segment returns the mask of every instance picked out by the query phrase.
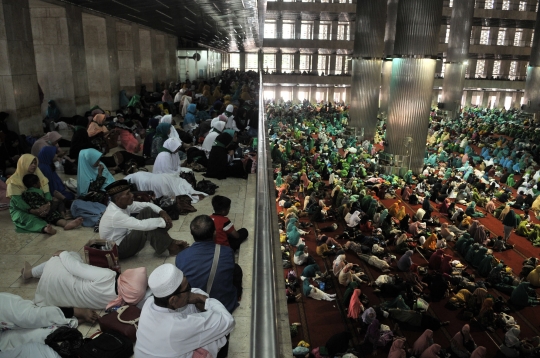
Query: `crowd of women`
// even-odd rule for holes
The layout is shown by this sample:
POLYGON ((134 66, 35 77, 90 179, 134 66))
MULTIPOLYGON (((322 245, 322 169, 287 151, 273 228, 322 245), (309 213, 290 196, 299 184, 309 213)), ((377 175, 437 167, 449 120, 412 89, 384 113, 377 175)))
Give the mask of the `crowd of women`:
MULTIPOLYGON (((207 178, 223 179, 230 177, 247 178, 256 159, 253 154, 243 152, 257 132, 257 115, 258 78, 255 73, 224 71, 221 77, 198 83, 178 83, 163 91, 163 98, 147 93, 143 86, 140 95, 135 95, 128 99, 122 90, 120 101, 122 107, 114 116, 96 106, 82 116, 63 118, 57 106, 51 106, 47 112, 47 124, 68 121, 72 125, 73 133, 70 141, 63 139, 61 133, 50 131, 36 141, 9 131, 4 123, 5 115, 0 120, 2 175, 6 176, 2 201, 8 201, 11 218, 18 232, 56 234, 56 225, 70 231, 84 225, 95 228, 110 199, 105 188, 123 176, 141 191, 153 191, 156 198, 188 195, 195 204, 199 199, 199 192, 181 175, 194 169, 204 171, 207 178), (152 173, 147 171, 145 165, 153 165, 152 173)), ((30 347, 31 342, 43 342, 47 335, 60 326, 76 327, 78 322, 96 322, 96 311, 124 304, 139 304, 147 295, 147 273, 144 267, 124 271, 119 275, 113 270, 86 265, 78 253, 59 250, 47 261, 34 267, 26 263, 21 273, 24 279, 39 278, 34 301, 27 301, 15 295, 0 292, 1 354, 14 348, 23 349, 30 347)))
MULTIPOLYGON (((486 357, 487 349, 475 343, 469 324, 464 325, 449 342, 433 342, 433 332, 448 324, 424 310, 426 304, 444 302, 446 309, 454 310, 477 331, 494 332, 502 330, 505 335, 499 351, 506 357, 533 356, 540 351, 540 340, 536 337, 520 337, 520 328, 509 309, 538 305, 536 293, 530 284, 539 282, 538 270, 533 270, 520 281, 503 262, 495 258, 495 252, 513 248, 508 239, 514 229, 529 228, 530 218, 525 210, 523 217, 517 214, 527 204, 512 199, 500 167, 524 174, 516 187, 530 186, 525 195, 535 196, 537 176, 531 171, 537 159, 535 139, 534 123, 524 120, 518 111, 467 109, 454 120, 443 119, 433 112, 428 141, 425 170, 415 178, 410 170, 403 178, 378 174, 377 157, 384 141, 384 125, 379 126, 374 142, 360 140, 347 134, 347 108, 339 105, 286 105, 270 104, 267 109, 283 242, 290 247, 296 264, 303 282, 300 286, 305 297, 321 300, 335 300, 335 295, 324 291, 325 282, 333 275, 340 290, 345 290, 343 305, 349 318, 359 324, 361 341, 373 350, 389 349, 389 357, 433 357, 449 355, 457 357, 486 357), (482 224, 483 217, 493 213, 502 221, 504 236, 493 235, 482 224), (386 325, 388 318, 399 324, 400 329, 420 329, 426 331, 414 342, 404 342, 397 326, 386 325), (369 307, 362 293, 371 291, 390 299, 369 307), (331 272, 323 273, 321 262, 313 257, 334 259, 331 272), (323 227, 312 242, 308 239, 310 223, 323 227), (480 146, 487 157, 477 158, 472 145, 480 146), (405 208, 421 204, 416 213, 405 208), (371 288, 359 289, 366 281, 371 288), (507 302, 497 291, 509 296, 507 302), (369 280, 366 270, 373 273, 369 280), (513 163, 502 162, 501 157, 513 163)), ((286 291, 292 303, 300 298, 290 286, 286 291)), ((529 202, 531 211, 537 211, 534 200, 529 202)), ((344 353, 348 348, 346 343, 339 352, 344 353)))

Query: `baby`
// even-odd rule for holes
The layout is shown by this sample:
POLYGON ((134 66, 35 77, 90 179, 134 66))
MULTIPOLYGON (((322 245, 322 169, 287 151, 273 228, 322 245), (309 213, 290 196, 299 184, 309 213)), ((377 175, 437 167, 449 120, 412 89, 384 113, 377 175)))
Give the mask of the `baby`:
POLYGON ((48 204, 51 204, 47 211, 42 212, 38 215, 44 219, 47 223, 59 226, 64 227, 64 230, 70 230, 79 227, 83 221, 82 217, 68 222, 60 212, 64 210, 63 201, 57 195, 50 202, 46 199, 45 194, 41 188, 41 184, 38 176, 33 174, 28 174, 23 177, 23 183, 27 189, 27 190, 22 193, 22 199, 34 210, 39 209, 48 204))

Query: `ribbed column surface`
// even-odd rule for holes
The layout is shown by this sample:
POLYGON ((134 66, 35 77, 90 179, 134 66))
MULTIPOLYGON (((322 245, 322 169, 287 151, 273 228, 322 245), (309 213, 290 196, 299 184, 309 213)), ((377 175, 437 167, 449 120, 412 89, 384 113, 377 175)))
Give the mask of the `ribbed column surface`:
POLYGON ((379 113, 383 113, 387 115, 388 113, 388 105, 390 94, 390 87, 392 71, 392 61, 383 61, 382 66, 382 77, 381 81, 380 102, 380 106, 379 113))
POLYGON ((376 128, 379 99, 381 76, 381 66, 382 60, 374 59, 370 60, 358 59, 352 59, 352 66, 351 102, 350 113, 350 125, 359 129, 364 128, 364 138, 371 140, 374 136, 376 128))
POLYGON ((529 64, 529 66, 540 66, 540 12, 537 12, 537 16, 535 25, 533 42, 531 50, 531 54, 529 64))
POLYGON ((354 51, 353 53, 355 57, 360 57, 381 58, 383 54, 385 30, 387 0, 357 0, 356 15, 356 22, 354 46, 354 51))
POLYGON ((443 82, 442 101, 445 105, 444 109, 450 111, 455 111, 459 106, 461 102, 465 80, 465 68, 466 66, 462 63, 447 63, 445 69, 445 76, 443 82))
POLYGON ((436 60, 428 59, 394 59, 393 63, 390 90, 389 112, 386 139, 388 143, 387 152, 396 155, 411 155, 411 168, 414 173, 420 173, 422 169, 428 130, 431 99, 436 64, 436 60), (407 148, 404 143, 406 137, 411 137, 412 141, 407 148))
POLYGON ((466 0, 454 0, 450 24, 450 33, 448 45, 447 58, 447 62, 460 62, 466 60, 469 52, 470 41, 474 10, 474 1, 466 0))
POLYGON ((394 50, 394 54, 399 55, 423 55, 436 56, 438 52, 439 35, 442 16, 443 0, 400 0, 398 6, 398 13, 396 27, 396 32, 394 50))
POLYGON ((384 53, 386 57, 393 55, 394 51, 394 46, 396 31, 396 27, 398 8, 398 0, 387 0, 387 14, 385 32, 384 42, 385 44, 384 53))
MULTIPOLYGON (((527 71, 527 75, 525 89, 525 103, 527 112, 534 113, 540 112, 540 66, 528 66, 527 71)), ((540 38, 540 32, 539 35, 540 38)))

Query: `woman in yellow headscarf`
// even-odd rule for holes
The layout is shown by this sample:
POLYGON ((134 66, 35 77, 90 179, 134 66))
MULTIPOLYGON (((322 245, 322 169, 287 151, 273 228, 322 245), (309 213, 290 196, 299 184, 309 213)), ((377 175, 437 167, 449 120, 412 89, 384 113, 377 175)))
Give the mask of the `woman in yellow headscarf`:
POLYGON ((399 204, 402 202, 399 200, 393 204, 388 208, 388 212, 391 217, 396 217, 398 213, 399 209, 399 204))
POLYGON ((27 190, 23 182, 23 177, 28 174, 33 174, 38 176, 40 184, 40 188, 45 195, 45 199, 49 202, 53 200, 49 189, 48 180, 42 173, 38 167, 38 161, 36 157, 30 154, 24 154, 18 159, 16 172, 7 180, 7 192, 6 196, 10 199, 10 213, 12 220, 16 227, 16 231, 21 232, 39 232, 51 234, 56 233, 56 230, 41 217, 47 217, 47 214, 50 209, 50 204, 47 204, 37 209, 31 209, 29 205, 22 199, 22 193, 27 190))
POLYGON ((435 251, 436 248, 437 236, 435 233, 432 233, 424 243, 422 246, 422 247, 424 250, 428 250, 435 251))
POLYGON ((401 206, 397 214, 396 213, 396 218, 401 221, 406 215, 405 207, 403 206, 401 206))

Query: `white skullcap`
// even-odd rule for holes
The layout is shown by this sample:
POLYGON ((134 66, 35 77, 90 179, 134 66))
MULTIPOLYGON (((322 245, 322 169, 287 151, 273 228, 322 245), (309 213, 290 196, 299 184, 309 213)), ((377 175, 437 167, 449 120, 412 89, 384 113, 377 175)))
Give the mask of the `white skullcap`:
POLYGON ((149 277, 148 281, 148 285, 152 291, 155 297, 161 298, 166 297, 174 293, 180 286, 183 280, 184 276, 183 272, 174 265, 169 263, 162 265, 158 267, 153 271, 149 277))

